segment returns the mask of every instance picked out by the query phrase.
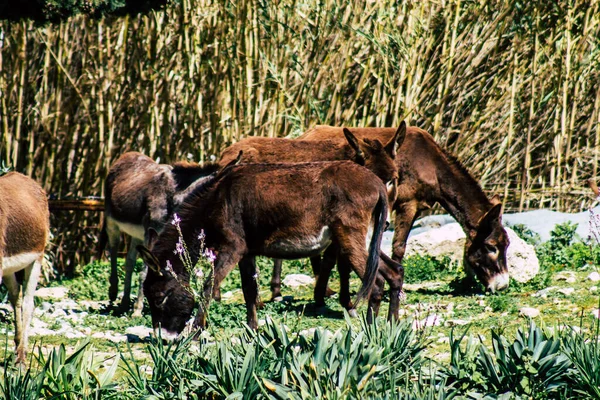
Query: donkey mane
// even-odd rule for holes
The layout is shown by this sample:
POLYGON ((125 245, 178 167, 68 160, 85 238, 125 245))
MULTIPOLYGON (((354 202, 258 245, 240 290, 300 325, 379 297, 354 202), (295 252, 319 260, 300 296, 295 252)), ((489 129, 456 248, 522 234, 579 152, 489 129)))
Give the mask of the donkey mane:
POLYGON ((481 187, 478 182, 471 173, 456 156, 455 156, 442 147, 439 147, 443 154, 449 162, 451 166, 455 167, 457 171, 461 174, 462 178, 469 182, 470 190, 475 190, 487 199, 487 196, 481 187))
POLYGON ((192 163, 184 161, 179 161, 172 165, 172 169, 171 172, 176 184, 176 191, 181 191, 189 187, 199 177, 209 175, 217 171, 220 167, 217 163, 210 162, 202 164, 192 163))

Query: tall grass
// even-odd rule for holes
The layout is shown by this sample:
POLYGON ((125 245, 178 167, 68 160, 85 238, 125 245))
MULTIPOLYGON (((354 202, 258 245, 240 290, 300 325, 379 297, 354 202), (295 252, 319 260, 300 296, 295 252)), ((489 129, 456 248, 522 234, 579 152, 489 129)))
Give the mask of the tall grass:
MULTIPOLYGON (((433 133, 440 144, 452 150, 481 181, 486 191, 503 194, 508 209, 547 207, 578 211, 588 204, 586 179, 597 174, 600 139, 600 73, 600 2, 596 0, 549 2, 525 2, 407 1, 347 2, 342 6, 331 0, 227 1, 183 0, 169 4, 165 10, 143 15, 94 19, 78 16, 56 25, 37 27, 28 22, 0 23, 0 158, 43 183, 48 192, 60 196, 102 194, 102 180, 111 162, 126 150, 139 150, 165 161, 189 157, 202 161, 218 155, 224 146, 247 135, 275 136, 294 135, 318 123, 359 126, 396 125, 404 119, 433 133)), ((96 228, 89 218, 67 216, 64 220, 86 228, 96 228)))

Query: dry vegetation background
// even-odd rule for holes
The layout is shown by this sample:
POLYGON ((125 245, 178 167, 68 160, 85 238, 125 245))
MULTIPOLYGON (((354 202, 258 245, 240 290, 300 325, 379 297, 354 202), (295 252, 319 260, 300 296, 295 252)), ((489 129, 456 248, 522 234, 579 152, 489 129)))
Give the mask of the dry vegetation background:
MULTIPOLYGON (((138 150, 166 162, 188 157, 207 161, 233 141, 248 135, 281 136, 298 134, 316 124, 367 126, 397 125, 402 119, 430 131, 439 143, 454 152, 490 192, 502 194, 508 210, 548 207, 577 212, 590 202, 585 180, 598 176, 598 147, 600 140, 600 4, 599 0, 543 2, 531 1, 348 1, 342 6, 332 0, 228 1, 183 0, 169 4, 164 10, 143 15, 94 19, 79 15, 58 24, 39 27, 30 22, 0 22, 0 160, 42 182, 47 191, 56 197, 101 195, 104 175, 113 160, 127 150, 138 150)), ((64 270, 88 257, 97 232, 98 214, 55 215, 53 224, 59 233, 54 240, 64 270)))

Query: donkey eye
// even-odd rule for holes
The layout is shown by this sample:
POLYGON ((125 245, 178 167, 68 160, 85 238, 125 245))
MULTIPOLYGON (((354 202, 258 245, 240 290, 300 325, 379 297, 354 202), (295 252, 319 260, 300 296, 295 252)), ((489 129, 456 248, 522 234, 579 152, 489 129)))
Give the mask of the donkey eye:
POLYGON ((485 244, 485 248, 487 253, 489 253, 493 255, 495 255, 498 253, 498 249, 496 246, 488 244, 485 244))

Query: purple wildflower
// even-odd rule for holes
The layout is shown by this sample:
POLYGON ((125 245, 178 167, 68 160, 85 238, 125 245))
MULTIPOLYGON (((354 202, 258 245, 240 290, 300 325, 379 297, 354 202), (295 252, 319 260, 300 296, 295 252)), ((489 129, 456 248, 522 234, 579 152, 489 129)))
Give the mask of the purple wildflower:
POLYGON ((173 225, 178 226, 181 221, 181 220, 177 214, 174 214, 174 216, 172 222, 173 225))
POLYGON ((199 241, 200 240, 204 240, 205 238, 205 233, 203 229, 202 228, 198 236, 199 241))
POLYGON ((208 259, 209 262, 214 263, 216 256, 214 252, 210 249, 206 248, 204 252, 204 256, 208 259))
POLYGON ((201 268, 196 268, 194 271, 195 276, 198 278, 202 278, 204 276, 203 272, 201 268))
POLYGON ((166 264, 165 270, 168 272, 171 272, 172 270, 172 265, 169 259, 168 261, 167 259, 166 264))
POLYGON ((176 248, 174 252, 176 254, 183 254, 184 250, 183 241, 182 243, 181 236, 176 244, 176 248))

